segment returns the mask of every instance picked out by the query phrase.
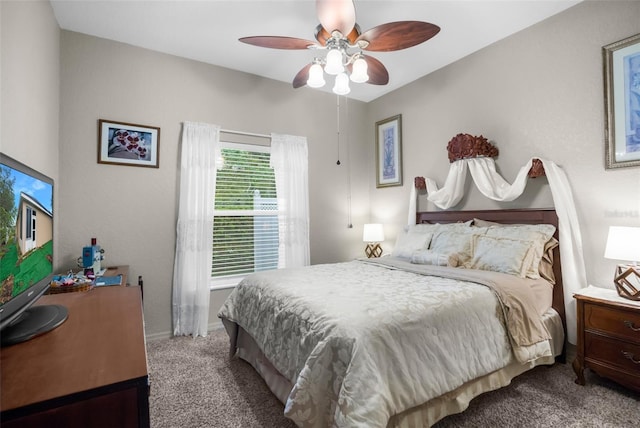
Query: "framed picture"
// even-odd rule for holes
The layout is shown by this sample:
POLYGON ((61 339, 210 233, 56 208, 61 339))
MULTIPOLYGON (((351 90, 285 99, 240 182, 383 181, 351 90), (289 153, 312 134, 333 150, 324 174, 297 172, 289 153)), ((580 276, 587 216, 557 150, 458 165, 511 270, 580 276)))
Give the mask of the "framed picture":
POLYGON ((401 120, 401 114, 376 122, 376 187, 379 188, 383 187, 402 186, 402 143, 401 120))
POLYGON ((604 76, 605 84, 605 156, 607 169, 636 166, 640 166, 640 34, 639 34, 603 47, 604 76))
POLYGON ((148 167, 155 168, 159 168, 159 150, 160 128, 121 122, 117 122, 100 119, 98 129, 98 163, 148 167))

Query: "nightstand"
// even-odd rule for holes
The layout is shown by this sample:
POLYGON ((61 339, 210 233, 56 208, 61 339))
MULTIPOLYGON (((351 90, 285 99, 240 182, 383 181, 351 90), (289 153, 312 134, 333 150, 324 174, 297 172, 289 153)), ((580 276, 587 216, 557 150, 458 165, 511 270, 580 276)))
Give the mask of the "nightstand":
POLYGON ((589 368, 600 375, 611 379, 633 390, 640 392, 640 303, 620 297, 615 290, 590 286, 577 292, 574 296, 577 302, 577 356, 573 363, 573 368, 577 376, 576 384, 585 385, 584 369, 589 368))

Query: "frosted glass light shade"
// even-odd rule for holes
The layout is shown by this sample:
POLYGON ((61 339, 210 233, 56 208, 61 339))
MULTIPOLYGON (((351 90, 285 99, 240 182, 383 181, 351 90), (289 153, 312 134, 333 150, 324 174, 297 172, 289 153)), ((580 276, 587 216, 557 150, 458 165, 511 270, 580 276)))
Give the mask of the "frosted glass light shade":
POLYGON ((365 224, 363 231, 363 242, 381 242, 385 240, 383 225, 381 224, 365 224))
POLYGON ((309 72, 309 76, 307 81, 307 85, 313 88, 319 88, 325 85, 325 81, 323 75, 324 75, 323 70, 321 65, 316 63, 311 66, 309 72))
POLYGON ((604 257, 608 259, 628 261, 636 262, 640 261, 640 227, 630 227, 610 226, 604 257))
POLYGON ((334 75, 338 75, 344 71, 344 67, 342 61, 342 52, 337 49, 332 49, 327 53, 326 60, 326 64, 324 70, 327 74, 334 75))
POLYGON ((367 72, 368 68, 368 64, 367 64, 366 60, 360 57, 353 63, 352 72, 350 77, 353 82, 359 83, 363 83, 368 81, 369 77, 367 72))
POLYGON ((336 76, 335 83, 333 88, 333 92, 339 95, 345 95, 350 93, 349 80, 348 76, 344 73, 341 73, 336 76))

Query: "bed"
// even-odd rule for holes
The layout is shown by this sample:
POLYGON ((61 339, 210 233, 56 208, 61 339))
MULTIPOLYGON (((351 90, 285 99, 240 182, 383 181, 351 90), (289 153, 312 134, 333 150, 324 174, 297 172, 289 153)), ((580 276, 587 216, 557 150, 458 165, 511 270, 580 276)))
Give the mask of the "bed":
POLYGON ((539 365, 564 361, 565 325, 561 267, 557 236, 557 218, 554 210, 480 210, 418 212, 416 224, 402 232, 390 257, 261 272, 246 277, 234 290, 218 313, 230 337, 231 354, 250 362, 285 407, 284 414, 300 427, 429 427, 448 415, 463 411, 476 395, 508 385, 514 377, 539 365))

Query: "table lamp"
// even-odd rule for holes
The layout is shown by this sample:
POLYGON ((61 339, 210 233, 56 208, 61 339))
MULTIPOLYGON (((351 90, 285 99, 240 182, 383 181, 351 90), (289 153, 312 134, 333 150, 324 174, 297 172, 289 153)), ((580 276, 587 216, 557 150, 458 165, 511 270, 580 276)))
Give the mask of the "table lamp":
POLYGON ((363 231, 363 242, 367 243, 365 250, 365 252, 368 258, 375 258, 380 257, 382 253, 382 249, 380 245, 380 242, 384 241, 384 232, 382 224, 365 224, 363 231))
POLYGON ((637 263, 640 259, 640 227, 630 227, 610 226, 604 257, 609 259, 629 261, 630 263, 617 265, 614 277, 614 281, 618 294, 622 297, 636 301, 640 301, 640 267, 637 263))

